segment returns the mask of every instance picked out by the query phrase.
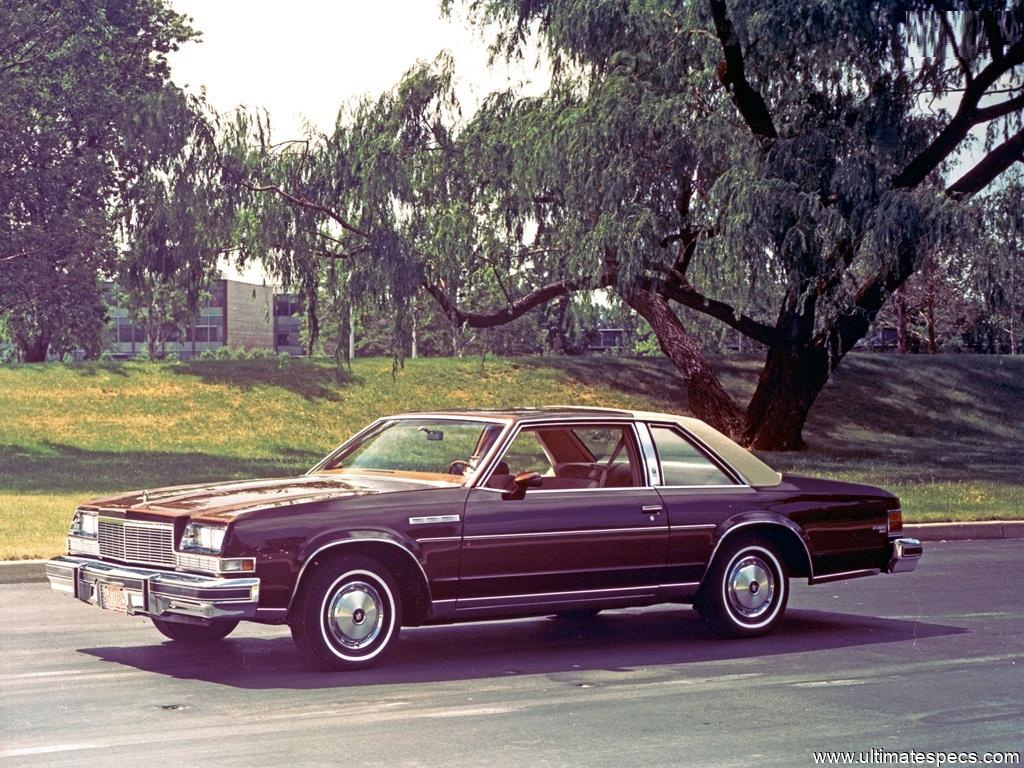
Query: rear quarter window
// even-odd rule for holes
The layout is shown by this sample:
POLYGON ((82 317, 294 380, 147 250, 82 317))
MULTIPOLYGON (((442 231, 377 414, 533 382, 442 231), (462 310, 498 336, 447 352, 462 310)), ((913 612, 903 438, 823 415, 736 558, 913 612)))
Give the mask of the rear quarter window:
POLYGON ((708 486, 735 485, 734 481, 693 444, 678 430, 668 427, 651 425, 651 431, 662 469, 662 484, 666 486, 708 486))

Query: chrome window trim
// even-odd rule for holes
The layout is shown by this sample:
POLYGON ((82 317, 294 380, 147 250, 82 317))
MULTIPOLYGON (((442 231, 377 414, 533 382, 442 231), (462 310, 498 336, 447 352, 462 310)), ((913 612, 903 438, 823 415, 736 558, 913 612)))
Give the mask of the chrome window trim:
POLYGON ((808 577, 809 581, 815 579, 813 561, 811 554, 803 537, 797 532, 780 522, 772 520, 755 520, 751 521, 745 521, 731 526, 720 536, 713 549, 701 577, 701 584, 707 574, 722 543, 735 531, 741 528, 753 525, 774 525, 785 529, 797 536, 801 543, 807 556, 809 576, 808 577))
POLYGON ((423 578, 427 591, 427 597, 429 601, 431 597, 430 582, 420 560, 412 550, 400 543, 390 539, 374 537, 363 537, 336 540, 320 547, 305 559, 296 578, 287 606, 285 610, 290 611, 305 571, 309 564, 322 552, 334 547, 356 543, 386 543, 397 547, 409 555, 416 564, 423 578))
MULTIPOLYGON (((578 488, 556 489, 529 489, 528 493, 530 497, 541 495, 573 493, 611 493, 635 492, 640 489, 654 490, 647 486, 632 486, 634 487, 596 488, 578 488)), ((472 490, 485 491, 502 494, 508 492, 504 490, 488 487, 477 487, 472 490)))
MULTIPOLYGON (((644 459, 637 431, 637 421, 630 416, 616 417, 590 417, 550 418, 532 418, 522 419, 513 423, 510 429, 496 440, 488 457, 489 465, 481 461, 481 469, 468 487, 506 493, 501 489, 487 488, 484 484, 489 480, 494 468, 504 453, 524 427, 553 426, 572 424, 592 425, 596 427, 612 425, 617 427, 626 424, 630 426, 637 452, 643 465, 644 459)), ((644 471, 643 484, 626 488, 597 488, 528 490, 527 495, 588 491, 623 491, 634 492, 639 488, 651 488, 644 471)))
MULTIPOLYGON (((666 489, 675 488, 720 488, 751 487, 744 477, 730 464, 720 457, 703 441, 698 438, 678 422, 646 421, 646 425, 651 430, 652 442, 653 440, 653 428, 657 427, 678 430, 682 436, 697 448, 712 464, 734 480, 732 485, 685 485, 659 486, 666 489)), ((658 453, 658 466, 660 472, 661 468, 660 453, 658 453)), ((655 440, 655 452, 658 452, 655 440)), ((660 473, 664 478, 664 472, 660 473)))
POLYGON ((653 436, 647 423, 634 421, 634 429, 639 442, 645 468, 645 484, 654 487, 661 486, 661 470, 659 458, 653 440, 653 436))
POLYGON ((709 489, 714 490, 726 490, 745 489, 754 490, 753 487, 745 483, 739 483, 727 485, 682 485, 658 486, 658 490, 705 490, 709 489))
MULTIPOLYGON (((514 419, 510 418, 478 416, 476 415, 436 414, 428 413, 403 414, 388 416, 377 419, 351 436, 306 472, 305 476, 315 474, 321 470, 338 455, 370 431, 382 423, 406 420, 422 420, 476 422, 488 424, 502 424, 504 427, 489 451, 481 458, 479 468, 485 468, 493 455, 495 447, 502 443, 504 438, 515 423, 514 419)), ((472 487, 473 478, 479 475, 479 471, 468 476, 460 483, 453 483, 452 487, 472 487)))

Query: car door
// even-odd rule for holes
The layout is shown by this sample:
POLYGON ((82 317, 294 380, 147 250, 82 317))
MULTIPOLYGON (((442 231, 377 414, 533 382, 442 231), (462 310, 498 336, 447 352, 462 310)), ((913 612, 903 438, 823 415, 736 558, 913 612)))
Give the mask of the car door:
POLYGON ((669 528, 669 536, 665 583, 679 587, 695 587, 702 577, 714 547, 717 527, 724 520, 750 505, 756 492, 743 482, 726 466, 676 424, 638 424, 641 442, 656 449, 657 468, 652 476, 658 478, 655 484, 664 504, 669 528))
POLYGON ((646 482, 647 476, 632 421, 610 422, 522 424, 479 485, 471 490, 466 503, 460 565, 458 609, 532 605, 559 602, 626 599, 654 592, 662 577, 667 553, 668 526, 659 495, 646 482), (542 475, 540 487, 528 489, 522 499, 508 498, 513 476, 524 471, 535 471, 542 475))

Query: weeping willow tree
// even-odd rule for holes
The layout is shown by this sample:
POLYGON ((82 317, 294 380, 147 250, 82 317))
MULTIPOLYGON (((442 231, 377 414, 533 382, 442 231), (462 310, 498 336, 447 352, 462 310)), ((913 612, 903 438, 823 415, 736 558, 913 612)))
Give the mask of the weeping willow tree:
POLYGON ((126 140, 146 149, 138 153, 134 173, 119 180, 120 233, 125 245, 118 257, 116 272, 135 325, 144 329, 149 357, 156 357, 159 346, 172 331, 179 331, 196 318, 201 299, 216 273, 218 258, 229 241, 235 213, 222 179, 217 148, 210 124, 205 120, 206 105, 172 87, 145 100, 126 120, 126 140))
POLYGON ((936 11, 931 4, 821 0, 786 2, 559 2, 555 0, 480 0, 469 4, 471 19, 498 28, 496 55, 519 56, 531 35, 543 39, 555 73, 549 92, 532 99, 509 92, 492 95, 470 119, 462 120, 451 87, 451 63, 446 56, 413 71, 390 94, 341 114, 333 133, 278 147, 271 146, 265 119, 240 116, 225 151, 250 208, 245 234, 251 252, 269 248, 280 273, 300 285, 322 279, 325 263, 343 262, 355 295, 394 306, 396 340, 406 333, 407 304, 418 290, 428 291, 453 321, 473 328, 500 325, 577 291, 611 289, 650 323, 661 348, 681 372, 692 412, 749 445, 765 449, 798 449, 806 416, 832 371, 865 333, 890 295, 918 268, 922 254, 961 233, 957 218, 965 203, 1023 157, 1024 5, 936 11), (767 354, 755 393, 745 408, 725 391, 687 326, 700 312, 763 345, 767 354), (467 288, 487 274, 508 287, 495 306, 466 305, 467 288), (953 161, 971 156, 967 170, 947 179, 953 161), (974 128, 985 129, 981 150, 971 145, 974 128))

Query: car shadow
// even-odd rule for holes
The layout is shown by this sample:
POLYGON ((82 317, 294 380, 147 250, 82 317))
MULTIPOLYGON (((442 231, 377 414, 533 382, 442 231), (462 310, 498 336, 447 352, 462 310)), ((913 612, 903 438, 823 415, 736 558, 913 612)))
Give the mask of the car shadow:
POLYGON ((199 664, 195 649, 169 642, 142 646, 82 648, 78 651, 105 661, 179 679, 196 680, 247 689, 315 689, 449 681, 598 670, 627 672, 638 667, 685 664, 857 647, 966 633, 965 628, 930 623, 808 610, 791 611, 777 630, 767 637, 727 642, 714 637, 692 610, 631 610, 604 613, 587 621, 545 618, 404 629, 395 646, 378 666, 364 670, 330 673, 311 671, 303 663, 285 628, 275 637, 244 637, 244 624, 238 635, 203 649, 199 664))

